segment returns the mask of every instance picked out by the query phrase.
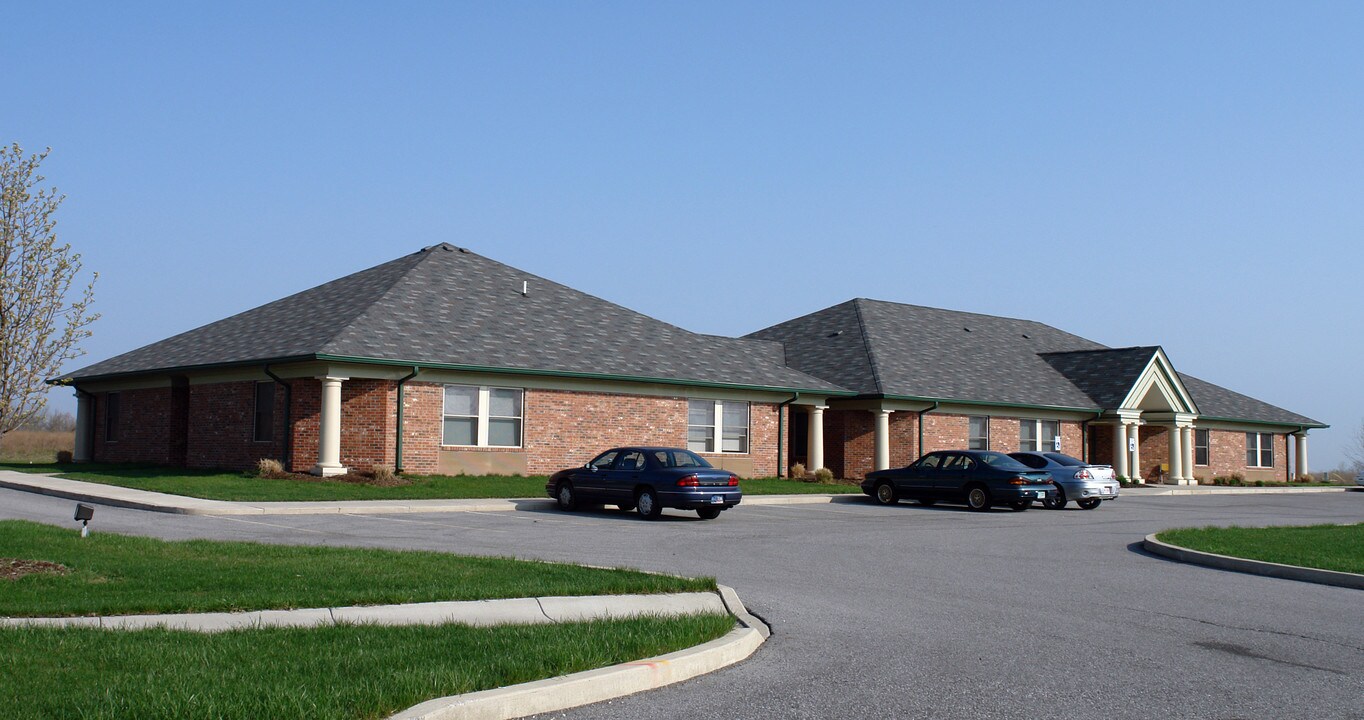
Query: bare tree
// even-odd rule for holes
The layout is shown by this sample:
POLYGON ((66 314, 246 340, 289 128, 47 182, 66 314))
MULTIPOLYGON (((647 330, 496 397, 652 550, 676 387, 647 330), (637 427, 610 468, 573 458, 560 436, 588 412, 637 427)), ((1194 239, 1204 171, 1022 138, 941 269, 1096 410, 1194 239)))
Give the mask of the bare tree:
POLYGON ((1352 437, 1348 442, 1345 449, 1345 454, 1352 464, 1355 471, 1364 471, 1364 420, 1361 420, 1360 426, 1352 437))
POLYGON ((18 143, 0 149, 0 386, 0 437, 41 415, 46 405, 46 379, 57 375, 64 363, 82 354, 77 344, 92 334, 88 328, 99 316, 90 313, 94 276, 78 298, 70 298, 74 280, 81 270, 80 255, 71 252, 69 244, 57 244, 55 211, 64 199, 55 189, 38 187, 46 179, 37 172, 50 149, 26 157, 18 143))

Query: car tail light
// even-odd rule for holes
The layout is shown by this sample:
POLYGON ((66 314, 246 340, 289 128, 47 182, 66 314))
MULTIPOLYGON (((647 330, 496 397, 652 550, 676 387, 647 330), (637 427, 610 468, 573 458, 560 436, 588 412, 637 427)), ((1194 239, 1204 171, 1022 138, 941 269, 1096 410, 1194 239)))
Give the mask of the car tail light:
POLYGON ((734 487, 739 485, 739 480, 737 476, 731 476, 728 485, 734 487))
POLYGON ((1083 479, 1085 480, 1092 479, 1092 475, 1088 469, 1081 469, 1074 474, 1075 479, 1083 479))
POLYGON ((1030 484, 1033 482, 1025 477, 1019 476, 1008 480, 1008 484, 1013 485, 1023 485, 1030 484))
POLYGON ((675 484, 679 487, 698 487, 700 484, 699 477, 694 474, 683 477, 677 480, 675 484))

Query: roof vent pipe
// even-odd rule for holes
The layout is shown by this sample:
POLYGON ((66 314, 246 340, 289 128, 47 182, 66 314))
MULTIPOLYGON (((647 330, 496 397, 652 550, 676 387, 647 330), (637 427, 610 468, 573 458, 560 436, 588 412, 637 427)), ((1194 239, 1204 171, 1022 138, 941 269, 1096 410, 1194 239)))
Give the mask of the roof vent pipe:
POLYGON ((528 296, 528 281, 523 281, 523 286, 521 292, 522 296, 528 296))

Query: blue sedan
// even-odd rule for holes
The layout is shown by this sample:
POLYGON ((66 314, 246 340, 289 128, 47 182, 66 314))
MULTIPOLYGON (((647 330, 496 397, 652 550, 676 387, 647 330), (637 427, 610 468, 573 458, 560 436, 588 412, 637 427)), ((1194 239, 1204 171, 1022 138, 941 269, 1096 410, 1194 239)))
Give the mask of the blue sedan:
POLYGON ((704 459, 688 450, 662 447, 625 447, 607 450, 583 466, 562 470, 552 475, 546 485, 548 496, 556 500, 561 510, 570 511, 584 505, 613 504, 626 511, 637 508, 640 515, 648 520, 658 518, 665 507, 695 511, 703 519, 714 519, 723 511, 740 503, 742 498, 738 477, 729 471, 714 468, 704 459))

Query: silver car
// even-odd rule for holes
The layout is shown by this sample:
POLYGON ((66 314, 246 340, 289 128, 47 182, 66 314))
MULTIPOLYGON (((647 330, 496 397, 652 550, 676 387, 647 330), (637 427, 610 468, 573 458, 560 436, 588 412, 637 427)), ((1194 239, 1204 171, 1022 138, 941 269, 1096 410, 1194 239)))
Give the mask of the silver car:
POLYGON ((1120 487, 1113 468, 1107 465, 1094 465, 1058 452, 1015 452, 1008 455, 1030 468, 1048 472, 1056 486, 1057 491, 1049 494, 1043 505, 1050 509, 1063 509, 1071 499, 1082 509, 1088 510, 1096 508, 1105 500, 1115 500, 1118 496, 1120 487))

